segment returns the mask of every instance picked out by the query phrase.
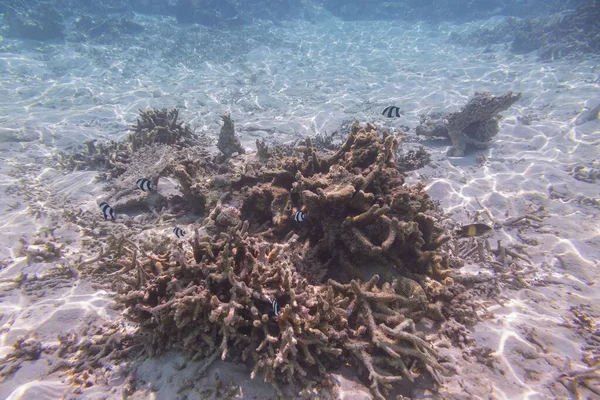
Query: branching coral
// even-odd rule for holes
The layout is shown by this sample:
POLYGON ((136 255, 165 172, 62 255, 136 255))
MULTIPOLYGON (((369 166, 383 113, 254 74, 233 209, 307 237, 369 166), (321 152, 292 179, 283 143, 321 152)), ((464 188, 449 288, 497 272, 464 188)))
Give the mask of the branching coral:
POLYGON ((111 142, 107 144, 95 144, 96 140, 89 140, 82 143, 86 145, 86 151, 69 153, 63 152, 59 152, 54 155, 54 158, 60 167, 71 171, 75 171, 85 169, 94 169, 105 170, 112 177, 118 176, 125 172, 131 156, 130 152, 127 146, 123 143, 111 142))
POLYGON ((191 129, 183 123, 178 121, 179 113, 178 109, 173 109, 169 110, 165 109, 160 110, 156 109, 149 109, 144 111, 140 110, 140 114, 135 125, 130 127, 129 141, 133 152, 144 146, 155 143, 160 143, 185 147, 189 146, 193 144, 197 144, 197 139, 191 129))
POLYGON ((254 363, 253 375, 260 371, 277 388, 279 383, 293 383, 305 388, 314 387, 330 369, 352 359, 360 361, 370 380, 373 393, 382 399, 390 383, 404 379, 413 379, 406 365, 413 359, 439 383, 441 367, 436 360, 436 353, 416 330, 411 316, 417 317, 423 313, 427 300, 419 285, 402 278, 378 287, 378 275, 362 284, 354 280, 346 285, 330 279, 325 285, 312 285, 293 267, 298 258, 292 253, 293 243, 273 244, 248 235, 249 223, 240 223, 210 237, 204 228, 197 231, 193 240, 193 258, 185 257, 177 261, 180 249, 173 247, 163 256, 141 256, 134 251, 133 261, 117 272, 124 277, 113 284, 118 293, 116 300, 125 306, 128 318, 140 324, 140 341, 151 355, 170 348, 181 348, 192 352, 194 358, 206 358, 206 368, 215 358, 250 360, 254 363), (277 299, 281 310, 279 317, 272 315, 271 299, 277 299))
MULTIPOLYGON (((350 135, 340 151, 328 158, 315 157, 314 149, 306 164, 299 172, 292 191, 300 194, 299 200, 305 207, 310 223, 308 236, 313 244, 306 257, 323 266, 332 264, 344 266, 343 271, 352 277, 364 275, 355 270, 363 263, 383 265, 390 271, 394 270, 406 273, 428 274, 441 263, 445 262, 441 256, 435 258, 433 251, 444 242, 440 231, 435 229, 433 223, 427 225, 427 213, 434 212, 434 204, 420 185, 404 187, 404 179, 395 166, 395 157, 399 143, 397 137, 385 134, 381 138, 373 126, 360 127, 357 123, 352 129, 350 135), (327 172, 314 173, 327 168, 327 172), (305 171, 313 176, 304 176, 305 171)), ((305 153, 312 152, 308 148, 305 153)))
MULTIPOLYGON (((60 167, 68 170, 93 169, 103 171, 103 178, 114 178, 136 169, 140 169, 140 158, 144 157, 148 158, 148 152, 162 151, 161 145, 168 145, 171 153, 192 147, 199 148, 208 144, 208 139, 203 135, 195 135, 187 125, 178 121, 179 113, 177 109, 165 110, 154 110, 140 111, 136 124, 130 127, 130 133, 126 142, 97 143, 97 140, 88 140, 81 143, 86 146, 86 150, 69 153, 59 151, 54 157, 60 167)), ((157 161, 156 155, 150 155, 152 159, 150 165, 161 164, 164 157, 157 161)), ((152 175, 158 178, 156 168, 150 168, 152 175)), ((148 164, 143 168, 148 169, 148 164)))

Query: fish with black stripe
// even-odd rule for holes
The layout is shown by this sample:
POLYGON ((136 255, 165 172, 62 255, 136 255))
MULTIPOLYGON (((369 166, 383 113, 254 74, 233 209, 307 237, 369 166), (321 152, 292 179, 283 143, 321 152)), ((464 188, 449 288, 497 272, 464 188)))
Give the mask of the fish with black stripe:
POLYGON ((108 203, 104 202, 103 202, 99 204, 99 206, 103 213, 105 220, 108 220, 109 217, 111 217, 113 221, 116 219, 116 215, 113 209, 108 203))
POLYGON ((303 222, 306 217, 306 213, 295 208, 292 211, 292 217, 295 222, 299 223, 303 222))
POLYGON ((185 236, 185 231, 178 227, 176 227, 173 229, 173 233, 179 238, 183 238, 181 237, 185 236))
POLYGON ((269 301, 271 302, 272 308, 273 313, 275 317, 278 317, 281 313, 281 311, 275 298, 270 298, 269 301))
POLYGON ((145 192, 149 191, 153 191, 156 190, 156 189, 150 180, 145 178, 141 178, 136 181, 136 186, 140 189, 145 192))
POLYGON ((481 223, 473 223, 475 224, 464 225, 460 228, 455 230, 455 235, 462 237, 474 237, 483 235, 491 231, 492 227, 488 225, 481 223))
POLYGON ((395 106, 388 106, 383 110, 382 115, 386 116, 388 118, 393 118, 395 113, 395 117, 397 118, 400 118, 400 111, 399 107, 395 106))

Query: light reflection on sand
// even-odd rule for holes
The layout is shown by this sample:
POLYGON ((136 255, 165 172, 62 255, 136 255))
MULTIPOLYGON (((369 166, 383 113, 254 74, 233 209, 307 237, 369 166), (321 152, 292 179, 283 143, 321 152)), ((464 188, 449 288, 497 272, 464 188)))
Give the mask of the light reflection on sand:
MULTIPOLYGON (((72 281, 72 287, 49 290, 39 298, 21 290, 9 290, 11 280, 21 273, 42 275, 57 266, 57 261, 33 262, 23 255, 19 238, 31 243, 39 231, 58 221, 65 232, 70 227, 60 220, 63 205, 90 210, 95 207, 95 198, 103 194, 101 185, 94 182, 96 172, 78 172, 66 175, 49 165, 39 165, 37 170, 9 176, 8 169, 27 164, 32 170, 31 154, 49 156, 54 149, 77 145, 88 139, 116 140, 124 137, 138 109, 179 105, 183 117, 203 131, 216 132, 221 111, 232 109, 245 147, 254 148, 255 131, 288 142, 301 136, 334 131, 350 120, 375 121, 390 128, 411 125, 407 146, 423 143, 433 152, 433 165, 411 174, 409 180, 423 179, 432 197, 439 200, 455 221, 468 224, 484 205, 498 220, 542 210, 543 228, 503 227, 494 232, 490 241, 501 239, 505 245, 520 245, 537 266, 545 263, 547 270, 539 273, 559 283, 531 287, 545 300, 541 305, 528 298, 519 298, 519 291, 508 291, 509 301, 489 309, 500 316, 483 322, 478 329, 489 333, 477 343, 491 347, 511 374, 503 379, 486 370, 492 384, 494 396, 509 399, 548 395, 543 381, 528 380, 516 365, 528 364, 519 353, 505 354, 513 341, 536 353, 539 349, 525 337, 528 328, 538 326, 550 333, 557 329, 572 304, 598 304, 600 294, 590 285, 597 282, 600 251, 599 210, 584 201, 598 197, 598 185, 575 180, 567 169, 578 163, 590 164, 598 155, 600 121, 592 121, 580 126, 573 125, 574 116, 598 87, 583 80, 593 73, 593 63, 560 61, 541 66, 533 56, 514 55, 500 51, 490 55, 444 42, 448 27, 430 28, 424 25, 405 27, 383 23, 363 29, 336 21, 326 26, 299 25, 279 32, 284 41, 298 44, 304 50, 257 48, 237 61, 223 65, 208 60, 193 68, 182 64, 158 66, 155 59, 139 59, 127 52, 100 46, 101 53, 88 44, 51 46, 42 51, 49 59, 40 61, 38 53, 23 49, 22 54, 1 52, 0 107, 10 118, 1 134, 18 134, 33 140, 2 143, 1 188, 15 187, 25 176, 25 185, 18 190, 41 190, 40 195, 26 201, 20 192, 6 197, 0 205, 0 239, 9 245, 0 250, 2 288, 0 356, 5 356, 20 333, 37 334, 46 346, 56 344, 56 333, 74 330, 85 316, 109 317, 107 293, 83 286, 79 280, 72 281), (412 137, 419 114, 435 110, 452 110, 465 103, 475 90, 490 90, 497 94, 509 90, 524 91, 524 98, 507 112, 492 148, 461 159, 448 159, 443 155, 447 145, 412 137), (382 120, 379 114, 382 105, 401 104, 405 116, 397 121, 382 120), (523 125, 516 116, 533 115, 530 125, 523 125), (525 245, 522 237, 537 240, 537 245, 525 245), (21 207, 10 211, 8 205, 20 201, 21 207), (258 84, 249 83, 253 73, 257 76, 258 84), (49 213, 34 218, 39 210, 49 213)), ((17 383, 1 388, 0 393, 15 398, 33 398, 38 393, 63 393, 60 381, 29 380, 17 374, 17 383)), ((572 350, 581 345, 575 334, 556 344, 548 344, 548 352, 579 362, 572 350)), ((81 237, 75 234, 67 250, 69 256, 78 255, 81 237)), ((544 366, 546 374, 556 373, 557 369, 544 366)), ((72 238, 62 231, 60 238, 72 238)), ((472 373, 467 365, 462 373, 472 373)))

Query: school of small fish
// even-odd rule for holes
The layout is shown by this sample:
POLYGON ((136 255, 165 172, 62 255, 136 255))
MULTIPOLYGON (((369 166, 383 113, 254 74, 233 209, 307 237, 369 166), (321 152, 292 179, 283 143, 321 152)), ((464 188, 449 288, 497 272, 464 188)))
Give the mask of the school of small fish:
MULTIPOLYGON (((99 206, 106 221, 110 217, 113 221, 116 220, 116 214, 113 208, 106 202, 99 203, 99 206)), ((136 186, 140 189, 145 192, 156 191, 156 188, 149 179, 145 178, 141 178, 136 181, 136 186)), ((173 228, 173 232, 177 238, 181 238, 185 236, 185 231, 178 227, 173 228)))

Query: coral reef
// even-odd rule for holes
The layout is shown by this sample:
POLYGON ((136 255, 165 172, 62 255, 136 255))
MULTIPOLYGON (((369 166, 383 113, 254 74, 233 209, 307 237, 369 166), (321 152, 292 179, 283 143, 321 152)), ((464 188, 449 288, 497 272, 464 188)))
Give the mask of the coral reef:
POLYGON ((590 55, 598 55, 600 51, 600 28, 596 22, 600 19, 600 9, 595 1, 587 1, 577 6, 577 8, 552 15, 541 16, 537 13, 527 18, 520 18, 522 13, 507 19, 493 28, 480 28, 475 31, 464 34, 453 32, 450 37, 452 41, 464 44, 489 47, 500 43, 510 43, 511 50, 515 53, 527 53, 537 50, 540 60, 549 61, 567 57, 574 58, 590 55))
MULTIPOLYGON (((259 141, 262 156, 246 155, 232 159, 190 156, 192 148, 179 148, 159 175, 177 179, 189 207, 201 202, 207 217, 190 229, 195 233, 185 238, 146 236, 133 223, 111 224, 112 236, 102 241, 99 256, 80 263, 78 269, 110 285, 127 318, 137 324, 139 330, 127 340, 150 356, 175 348, 187 351, 193 359, 204 359, 205 369, 217 358, 252 362, 254 375, 260 372, 282 396, 289 384, 306 395, 331 387, 330 372, 346 363, 353 364, 376 398, 384 399, 394 391, 397 383, 426 377, 432 386, 440 383, 446 370, 440 363, 437 352, 417 326, 423 318, 442 323, 449 316, 468 322, 477 321, 475 301, 467 289, 471 282, 456 283, 448 255, 440 249, 451 239, 436 223, 438 210, 421 185, 406 186, 395 160, 402 136, 379 132, 374 126, 354 124, 344 144, 335 151, 318 151, 309 138, 290 156, 272 150, 259 141), (293 208, 304 210, 307 218, 299 224, 292 219, 293 208)), ((90 224, 85 232, 102 232, 90 224)), ((82 213, 74 213, 71 220, 77 223, 82 213)), ((128 167, 140 171, 134 162, 128 167)))
POLYGON ((188 23, 198 23, 210 27, 228 28, 237 27, 252 22, 253 19, 257 19, 279 21, 290 18, 291 15, 307 14, 312 10, 310 3, 306 4, 302 2, 292 2, 285 0, 257 0, 250 2, 242 2, 231 0, 177 0, 172 10, 179 22, 188 23))
POLYGON ((477 92, 461 110, 448 114, 442 114, 427 116, 421 114, 421 123, 416 129, 417 135, 442 137, 450 137, 453 146, 448 150, 448 156, 460 157, 464 155, 468 147, 481 148, 487 148, 489 143, 499 130, 498 122, 500 118, 497 114, 507 109, 521 98, 521 93, 514 93, 510 91, 500 96, 494 96, 487 92, 477 92))
POLYGON ((543 13, 562 9, 566 7, 565 3, 557 0, 553 0, 541 3, 532 1, 511 0, 505 1, 498 0, 465 2, 456 0, 442 2, 431 0, 427 1, 407 0, 400 2, 396 2, 384 0, 375 0, 368 3, 360 2, 349 2, 342 0, 319 0, 328 11, 340 18, 351 21, 396 20, 408 21, 423 20, 438 22, 443 21, 458 21, 481 20, 499 15, 525 16, 526 15, 537 16, 543 13))

